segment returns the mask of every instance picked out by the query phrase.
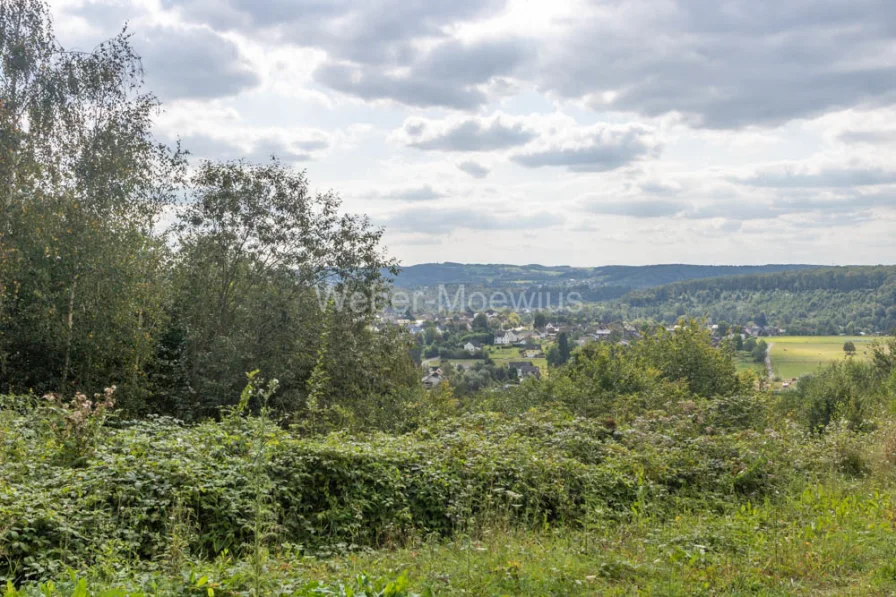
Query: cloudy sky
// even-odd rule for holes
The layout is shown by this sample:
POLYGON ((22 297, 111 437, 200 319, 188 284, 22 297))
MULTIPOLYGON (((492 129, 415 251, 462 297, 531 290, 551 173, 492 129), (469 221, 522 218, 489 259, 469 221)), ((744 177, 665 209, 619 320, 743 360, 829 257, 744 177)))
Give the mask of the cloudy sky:
POLYGON ((88 50, 127 23, 144 64, 148 85, 166 104, 157 126, 161 139, 180 139, 197 157, 267 159, 272 153, 307 173, 314 189, 338 191, 348 211, 367 214, 385 229, 389 252, 406 264, 435 261, 566 264, 731 263, 803 262, 833 264, 896 263, 896 4, 888 0, 162 0, 52 1, 58 38, 69 48, 88 50))

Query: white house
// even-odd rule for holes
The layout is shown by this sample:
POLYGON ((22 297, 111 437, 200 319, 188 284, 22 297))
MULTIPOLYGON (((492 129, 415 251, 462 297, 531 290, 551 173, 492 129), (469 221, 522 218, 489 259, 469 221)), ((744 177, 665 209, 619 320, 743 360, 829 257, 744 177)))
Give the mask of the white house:
POLYGON ((510 345, 516 343, 520 338, 512 331, 509 330, 500 335, 496 335, 494 341, 494 345, 510 345))
POLYGON ((474 354, 481 349, 479 343, 466 342, 463 347, 466 352, 470 354, 474 354))

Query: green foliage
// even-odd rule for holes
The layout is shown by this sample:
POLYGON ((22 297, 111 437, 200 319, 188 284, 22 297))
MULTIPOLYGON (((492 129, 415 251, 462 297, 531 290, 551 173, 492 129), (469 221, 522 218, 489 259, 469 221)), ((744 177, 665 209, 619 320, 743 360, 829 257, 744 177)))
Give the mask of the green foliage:
POLYGON ((67 52, 55 41, 46 5, 34 0, 11 0, 0 5, 0 154, 0 297, 0 384, 7 390, 72 393, 79 389, 91 394, 118 383, 122 402, 140 402, 147 392, 146 366, 155 349, 154 331, 164 325, 164 265, 168 251, 164 241, 150 233, 164 205, 172 201, 184 167, 179 149, 170 150, 156 143, 150 131, 159 107, 155 98, 142 89, 140 64, 124 32, 89 52, 67 52))
POLYGON ((648 333, 633 345, 602 343, 589 343, 578 349, 568 365, 552 370, 551 375, 541 381, 525 384, 518 392, 517 405, 542 405, 554 402, 561 403, 574 412, 587 416, 600 416, 613 413, 617 416, 628 417, 646 410, 663 408, 686 399, 731 396, 749 387, 737 375, 732 354, 728 348, 715 348, 709 333, 695 321, 683 321, 672 333, 660 328, 648 333))
POLYGON ((896 327, 896 269, 892 266, 849 266, 719 278, 707 280, 692 280, 630 293, 613 304, 599 305, 585 314, 592 317, 600 317, 605 313, 612 313, 614 317, 623 316, 626 320, 647 319, 672 323, 682 314, 744 324, 777 325, 793 335, 834 335, 840 333, 854 334, 861 330, 887 333, 896 327))
MULTIPOLYGON (((57 413, 35 399, 4 397, 0 404, 0 503, 0 572, 18 585, 64 577, 66 569, 89 570, 98 594, 125 586, 133 594, 192 594, 202 576, 214 591, 239 590, 253 594, 307 594, 300 591, 388 590, 389 582, 360 577, 353 584, 333 583, 331 570, 321 584, 294 576, 316 558, 340 558, 368 548, 389 550, 427 542, 450 558, 452 542, 480 543, 497 533, 579 533, 598 544, 607 536, 665 537, 656 547, 672 564, 685 557, 676 538, 656 529, 676 528, 680 516, 694 516, 703 533, 721 540, 691 539, 711 561, 709 545, 730 550, 732 561, 744 561, 744 550, 770 553, 769 524, 780 524, 779 504, 799 520, 783 531, 815 543, 821 534, 801 524, 834 525, 844 534, 844 516, 867 534, 866 519, 880 525, 886 512, 824 493, 844 491, 846 482, 892 484, 892 428, 874 425, 891 406, 892 358, 882 343, 878 363, 847 360, 822 371, 801 390, 774 395, 743 391, 699 397, 686 374, 672 381, 654 362, 656 345, 643 349, 603 343, 583 346, 570 363, 543 381, 527 380, 517 389, 459 401, 446 385, 390 412, 402 419, 404 432, 361 434, 343 431, 314 436, 273 426, 267 404, 274 389, 252 374, 238 402, 220 421, 191 426, 163 418, 135 421, 108 420, 92 434, 92 444, 76 459, 59 459, 57 413), (146 576, 117 577, 102 566, 117 561, 127 570, 148 571, 146 576), (186 566, 212 566, 216 572, 185 577, 176 572, 186 566), (835 501, 842 510, 837 521, 824 518, 835 501), (764 542, 750 545, 760 519, 764 542), (816 433, 819 413, 828 418, 824 433, 816 433), (835 395, 833 407, 820 398, 835 395)), ((677 349, 704 342, 686 325, 653 341, 677 349)), ((437 577, 410 575, 390 586, 404 590, 434 588, 437 577)), ((628 585, 637 576, 611 565, 606 578, 628 585)), ((521 565, 508 565, 523 591, 543 585, 528 585, 521 565)), ((482 570, 480 582, 491 583, 503 575, 482 570)), ((394 578, 402 568, 390 568, 374 578, 394 578)), ((545 582, 563 583, 554 573, 543 576, 545 582)), ((847 533, 844 542, 861 536, 847 533)))
POLYGON ((275 162, 261 167, 242 163, 204 164, 192 180, 197 199, 186 208, 178 228, 180 250, 175 275, 176 298, 172 315, 180 345, 173 351, 169 368, 184 372, 179 387, 165 387, 165 399, 172 401, 171 412, 186 419, 212 415, 237 393, 242 380, 234 372, 257 368, 280 379, 281 387, 273 406, 290 413, 305 408, 310 395, 317 408, 326 408, 337 398, 345 408, 367 396, 387 394, 408 384, 413 365, 402 342, 392 335, 371 333, 373 301, 368 301, 364 309, 352 309, 346 296, 375 297, 382 288, 381 270, 394 264, 379 253, 381 231, 370 228, 365 221, 338 214, 339 200, 334 194, 311 195, 305 177, 275 162), (383 376, 371 375, 372 364, 380 360, 394 364, 383 376))
POLYGON ((796 391, 785 402, 792 407, 813 431, 823 431, 832 422, 844 420, 854 429, 863 429, 868 426, 880 404, 881 393, 880 376, 874 365, 861 361, 851 359, 832 363, 815 374, 801 378, 796 391))
POLYGON ((485 333, 490 332, 490 327, 487 315, 483 312, 479 312, 473 319, 471 325, 474 332, 485 333))
POLYGON ((766 360, 768 352, 768 346, 765 340, 760 339, 759 341, 755 343, 750 351, 750 355, 753 361, 758 363, 762 363, 766 360))
POLYGON ((584 523, 587 513, 599 509, 607 519, 627 519, 635 502, 647 499, 660 511, 666 498, 724 500, 736 492, 764 492, 769 472, 791 465, 776 455, 777 443, 765 449, 738 439, 744 428, 733 419, 731 435, 721 433, 723 416, 717 406, 689 403, 670 407, 675 414, 645 418, 622 435, 603 420, 574 418, 555 409, 513 417, 485 414, 451 418, 407 435, 378 434, 365 438, 338 433, 316 439, 295 437, 265 423, 266 418, 229 417, 222 421, 188 428, 166 419, 120 424, 118 428, 105 428, 100 442, 76 469, 63 464, 46 451, 39 413, 4 413, 4 433, 14 433, 23 442, 3 448, 2 473, 8 484, 0 495, 0 555, 7 564, 6 574, 21 578, 41 578, 58 573, 62 566, 81 566, 102 561, 106 548, 147 561, 167 554, 172 520, 191 520, 189 553, 212 556, 229 553, 262 554, 272 532, 282 542, 317 548, 339 544, 384 545, 409 536, 448 536, 498 521, 526 525, 584 523), (763 469, 749 486, 737 481, 736 471, 750 461, 763 469), (703 428, 718 422, 718 427, 708 436, 703 428))
POLYGON ((649 334, 636 344, 635 350, 649 363, 660 371, 661 376, 670 381, 684 381, 692 393, 700 397, 729 396, 742 389, 730 351, 724 346, 718 349, 713 347, 710 332, 694 320, 682 320, 673 332, 669 332, 662 328, 657 328, 654 333, 649 334))
POLYGON ((153 119, 161 107, 143 88, 141 64, 125 32, 89 52, 67 52, 55 41, 47 6, 38 0, 8 0, 0 5, 0 214, 0 387, 3 391, 91 395, 115 384, 119 407, 131 415, 170 414, 189 421, 216 415, 238 395, 244 371, 260 369, 282 381, 271 407, 300 416, 305 410, 309 379, 316 368, 330 374, 312 384, 332 408, 363 421, 369 402, 393 400, 418 384, 406 339, 392 329, 380 334, 372 329, 375 301, 386 288, 384 273, 396 273, 395 263, 380 250, 381 232, 365 218, 341 214, 339 198, 334 193, 312 194, 305 177, 274 161, 266 165, 201 163, 187 181, 183 152, 160 145, 152 136, 153 119), (341 302, 332 317, 329 341, 340 349, 321 352, 321 314, 331 295, 341 302), (161 210, 177 201, 180 206, 171 237, 158 233, 161 210))

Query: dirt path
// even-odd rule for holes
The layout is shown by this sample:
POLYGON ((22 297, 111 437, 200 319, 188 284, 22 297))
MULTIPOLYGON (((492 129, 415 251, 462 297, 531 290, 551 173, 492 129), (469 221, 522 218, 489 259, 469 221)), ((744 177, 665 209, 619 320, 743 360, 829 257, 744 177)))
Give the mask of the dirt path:
POLYGON ((774 377, 774 372, 771 357, 771 350, 775 343, 769 343, 767 346, 766 358, 765 359, 765 364, 769 380, 772 380, 774 377))

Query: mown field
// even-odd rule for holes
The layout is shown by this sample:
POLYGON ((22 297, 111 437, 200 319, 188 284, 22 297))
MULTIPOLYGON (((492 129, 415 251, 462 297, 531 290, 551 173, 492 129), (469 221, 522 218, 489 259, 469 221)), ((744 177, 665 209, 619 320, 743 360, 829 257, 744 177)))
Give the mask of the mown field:
POLYGON ((875 338, 868 336, 778 336, 766 339, 771 346, 770 354, 775 374, 783 379, 787 380, 817 371, 820 366, 846 358, 843 348, 845 342, 850 341, 856 345, 856 353, 855 358, 862 359, 868 357, 870 345, 875 338))

